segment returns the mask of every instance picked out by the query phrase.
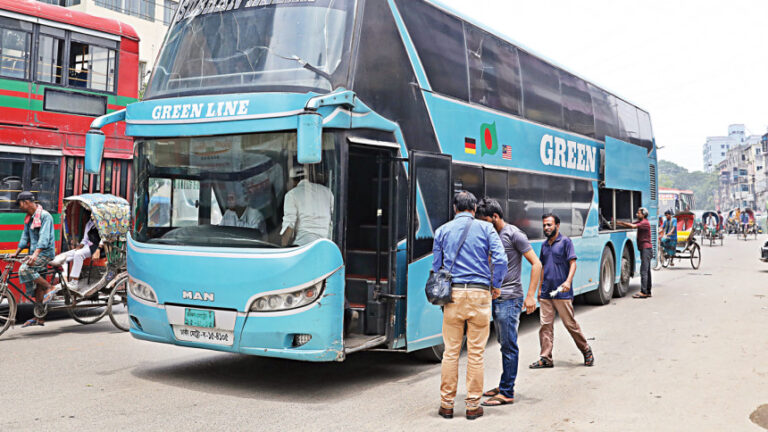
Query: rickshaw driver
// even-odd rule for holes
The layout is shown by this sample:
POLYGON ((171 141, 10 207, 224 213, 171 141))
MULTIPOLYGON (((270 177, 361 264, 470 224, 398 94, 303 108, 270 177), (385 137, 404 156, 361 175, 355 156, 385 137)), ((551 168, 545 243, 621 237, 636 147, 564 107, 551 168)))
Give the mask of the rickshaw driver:
MULTIPOLYGON (((24 191, 18 194, 16 201, 20 209, 26 214, 23 231, 17 249, 11 256, 16 258, 22 250, 28 248, 32 253, 22 265, 19 270, 19 279, 25 286, 28 297, 34 295, 36 302, 41 303, 50 299, 55 291, 45 278, 41 276, 39 272, 44 272, 48 263, 55 256, 55 246, 54 221, 49 212, 45 211, 41 205, 35 203, 34 195, 30 192, 24 191)), ((44 319, 32 318, 23 324, 22 327, 35 326, 44 326, 44 319)))
POLYGON ((74 248, 62 254, 59 254, 54 260, 54 264, 64 266, 64 276, 67 272, 66 263, 74 262, 67 283, 68 289, 77 293, 78 283, 85 259, 90 258, 97 260, 100 256, 100 248, 103 244, 96 225, 91 218, 87 211, 88 221, 84 229, 82 241, 74 248))
POLYGON ((715 216, 710 215, 708 219, 707 225, 709 229, 710 235, 710 236, 714 237, 716 235, 718 227, 718 218, 715 216))
MULTIPOLYGON (((677 238, 677 219, 672 216, 672 212, 668 210, 664 213, 666 218, 663 227, 662 245, 667 255, 672 256, 676 254, 677 238)), ((673 266, 673 262, 669 264, 673 266)))
POLYGON ((741 215, 741 220, 740 218, 742 233, 747 234, 748 230, 748 226, 750 221, 749 216, 746 212, 742 212, 741 215))

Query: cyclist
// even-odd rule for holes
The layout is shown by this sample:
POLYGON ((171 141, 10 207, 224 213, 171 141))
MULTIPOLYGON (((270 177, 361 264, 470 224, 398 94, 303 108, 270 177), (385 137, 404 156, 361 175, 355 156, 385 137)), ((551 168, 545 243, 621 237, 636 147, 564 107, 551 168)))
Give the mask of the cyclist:
MULTIPOLYGON (((44 272, 49 261, 55 257, 55 245, 54 222, 49 212, 45 211, 41 205, 37 204, 33 193, 24 191, 18 194, 16 202, 21 210, 26 214, 23 232, 16 251, 11 257, 17 257, 22 250, 28 248, 31 253, 19 269, 19 280, 25 284, 27 296, 34 295, 35 301, 39 303, 50 300, 54 290, 45 278, 41 276, 39 272, 44 272)), ((44 325, 44 319, 32 318, 22 325, 23 327, 44 325)))
MULTIPOLYGON (((667 255, 672 256, 676 254, 677 236, 677 220, 673 216, 671 211, 667 210, 664 214, 666 219, 663 226, 662 245, 667 255)), ((669 265, 673 265, 672 261, 669 265)))

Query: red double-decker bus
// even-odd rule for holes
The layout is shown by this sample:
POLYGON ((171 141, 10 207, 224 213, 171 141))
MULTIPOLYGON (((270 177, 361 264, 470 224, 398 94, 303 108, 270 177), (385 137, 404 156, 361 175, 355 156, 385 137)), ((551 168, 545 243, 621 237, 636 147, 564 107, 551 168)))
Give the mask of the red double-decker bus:
POLYGON ((106 127, 105 159, 99 175, 87 175, 83 169, 85 134, 94 118, 123 108, 138 98, 138 60, 139 38, 133 28, 123 23, 32 0, 0 0, 0 252, 14 252, 22 231, 24 217, 15 204, 16 196, 23 190, 33 190, 39 202, 54 216, 59 250, 62 199, 67 196, 93 192, 109 193, 130 198, 132 139, 126 138, 123 124, 106 127))

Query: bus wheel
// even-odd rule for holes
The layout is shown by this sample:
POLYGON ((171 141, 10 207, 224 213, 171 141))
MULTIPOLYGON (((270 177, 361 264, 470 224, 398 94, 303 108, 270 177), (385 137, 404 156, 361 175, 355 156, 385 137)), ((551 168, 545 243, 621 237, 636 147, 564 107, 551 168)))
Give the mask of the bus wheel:
POLYGON ((422 361, 432 363, 438 363, 442 361, 444 350, 444 344, 440 343, 440 344, 430 347, 419 350, 413 352, 414 357, 422 361))
POLYGON ((621 266, 621 273, 619 282, 615 286, 613 294, 614 297, 624 297, 628 293, 629 289, 630 282, 631 276, 631 259, 629 249, 625 248, 622 255, 621 266))
POLYGON ((604 305, 609 302, 613 294, 614 289, 615 265, 613 255, 610 249, 606 247, 603 252, 601 260, 598 288, 585 294, 585 299, 588 303, 596 305, 604 305))

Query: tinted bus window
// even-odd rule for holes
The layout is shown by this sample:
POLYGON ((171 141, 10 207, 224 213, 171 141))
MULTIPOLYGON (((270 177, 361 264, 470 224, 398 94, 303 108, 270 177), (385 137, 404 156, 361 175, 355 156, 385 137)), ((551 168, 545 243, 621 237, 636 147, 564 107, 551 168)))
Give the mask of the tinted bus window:
POLYGON ((0 76, 23 79, 28 77, 30 50, 30 34, 24 31, 4 28, 0 28, 0 76))
POLYGON ((524 112, 525 117, 531 120, 561 128, 563 127, 562 105, 558 70, 552 66, 526 53, 521 51, 519 57, 522 73, 524 112))
POLYGON ((544 206, 544 213, 551 213, 558 216, 561 222, 560 227, 560 231, 567 236, 572 236, 572 192, 574 179, 546 176, 541 180, 547 184, 543 194, 544 206))
POLYGON ((653 136, 651 123, 649 114, 643 110, 637 109, 640 137, 640 144, 644 147, 650 152, 653 147, 653 136))
POLYGON ((483 170, 480 166, 456 164, 454 163, 452 167, 454 194, 462 190, 471 192, 477 199, 482 198, 484 193, 483 180, 483 170))
POLYGON ((385 2, 367 2, 365 7, 353 88, 359 98, 384 117, 399 124, 410 149, 441 153, 434 134, 434 128, 423 126, 431 123, 421 92, 416 91, 412 85, 416 80, 414 73, 394 21, 391 11, 385 2))
POLYGON ((419 0, 401 0, 397 3, 410 35, 416 48, 433 90, 465 101, 469 99, 467 71, 464 36, 461 21, 419 0))
POLYGON ((594 195, 592 182, 579 180, 574 180, 574 186, 572 192, 572 236, 581 236, 583 234, 589 211, 592 205, 594 195))
POLYGON ((590 137, 595 137, 594 119, 592 102, 586 82, 570 74, 560 71, 560 78, 563 109, 564 125, 567 130, 590 137))
POLYGON ((484 196, 497 200, 501 205, 505 220, 507 220, 508 194, 508 188, 507 171, 484 169, 485 185, 485 191, 484 196))
POLYGON ((465 29, 470 78, 470 101, 516 115, 521 115, 521 97, 522 99, 518 53, 515 47, 469 24, 465 24, 465 29))
POLYGON ((639 127, 638 123, 637 110, 634 106, 620 99, 616 99, 617 103, 617 111, 619 123, 619 138, 627 142, 639 144, 640 140, 639 127))
POLYGON ((509 215, 506 219, 511 223, 524 231, 530 240, 543 239, 543 233, 541 219, 544 212, 543 195, 545 184, 543 184, 543 176, 524 173, 510 172, 508 175, 508 211, 509 215))
POLYGON ((616 98, 600 89, 589 84, 590 94, 592 98, 595 121, 595 137, 599 140, 604 140, 606 136, 618 138, 618 122, 616 108, 616 98))

